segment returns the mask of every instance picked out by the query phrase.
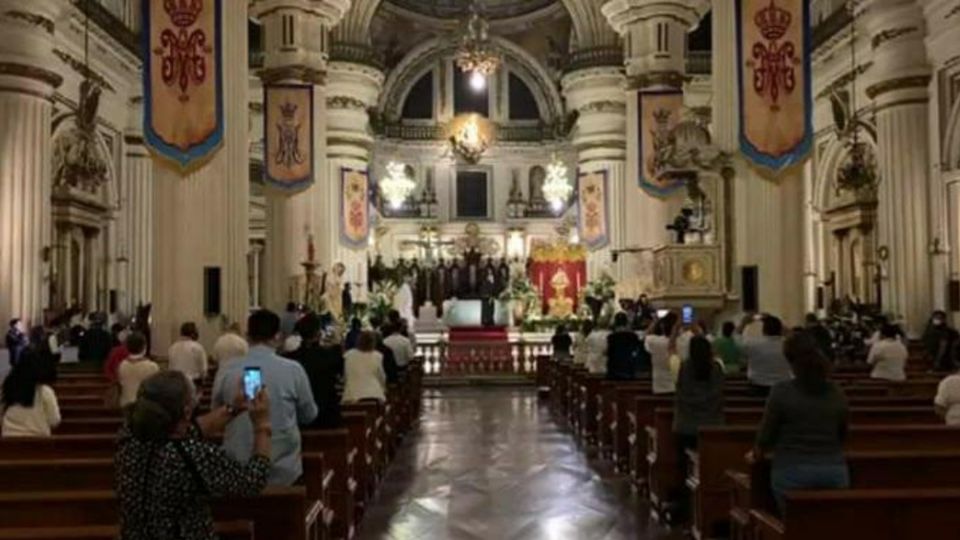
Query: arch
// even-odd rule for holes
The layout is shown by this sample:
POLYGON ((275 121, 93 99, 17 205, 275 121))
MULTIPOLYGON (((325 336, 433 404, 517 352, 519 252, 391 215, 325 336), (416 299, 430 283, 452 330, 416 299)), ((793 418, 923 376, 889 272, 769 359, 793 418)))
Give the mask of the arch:
POLYGON ((578 49, 605 46, 616 46, 618 42, 618 37, 601 11, 602 2, 593 0, 561 0, 570 15, 578 49))
POLYGON ((334 41, 341 43, 351 43, 367 45, 372 45, 370 27, 373 19, 380 5, 382 0, 353 0, 343 19, 334 27, 333 32, 334 41))
MULTIPOLYGON (((401 109, 407 94, 412 86, 427 70, 431 69, 441 60, 453 55, 458 45, 448 39, 434 38, 422 43, 408 52, 398 65, 389 73, 380 98, 379 107, 389 118, 399 118, 401 109)), ((545 67, 529 53, 511 41, 497 36, 491 38, 503 55, 505 63, 529 86, 535 97, 542 116, 548 121, 561 116, 563 109, 563 103, 559 92, 545 67)))

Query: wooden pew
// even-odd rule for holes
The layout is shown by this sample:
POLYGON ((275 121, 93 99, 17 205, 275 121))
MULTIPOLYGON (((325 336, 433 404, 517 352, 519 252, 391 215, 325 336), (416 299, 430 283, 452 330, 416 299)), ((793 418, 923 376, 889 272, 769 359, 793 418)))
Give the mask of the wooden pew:
MULTIPOLYGON (((74 491, 43 491, 23 493, 0 493, 0 529, 16 529, 42 527, 114 526, 119 522, 118 505, 114 492, 109 490, 78 490, 74 491)), ((303 487, 277 488, 272 486, 259 496, 251 498, 231 498, 214 501, 213 506, 214 519, 218 522, 225 521, 248 520, 253 522, 257 538, 301 540, 315 539, 317 519, 320 509, 320 503, 309 504, 303 487)))
MULTIPOLYGON (((18 528, 0 528, 0 540, 116 540, 121 532, 119 526, 111 525, 92 525, 90 526, 18 528)), ((215 522, 216 533, 221 540, 254 540, 254 524, 248 521, 215 522)))

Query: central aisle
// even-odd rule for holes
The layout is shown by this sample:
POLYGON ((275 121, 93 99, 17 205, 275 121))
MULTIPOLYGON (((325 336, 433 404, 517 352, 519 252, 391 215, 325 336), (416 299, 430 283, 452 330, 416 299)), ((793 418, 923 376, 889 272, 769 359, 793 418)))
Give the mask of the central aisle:
POLYGON ((363 521, 359 536, 362 540, 423 540, 593 540, 682 538, 648 522, 646 505, 638 503, 624 480, 603 477, 588 462, 569 436, 553 424, 545 405, 539 404, 533 388, 457 388, 426 391, 420 427, 405 440, 377 497, 363 521))

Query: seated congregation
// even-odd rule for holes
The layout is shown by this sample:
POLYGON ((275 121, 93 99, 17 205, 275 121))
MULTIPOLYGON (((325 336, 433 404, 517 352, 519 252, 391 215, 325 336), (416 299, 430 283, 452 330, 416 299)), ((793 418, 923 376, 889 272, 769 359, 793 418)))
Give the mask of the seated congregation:
POLYGON ((196 324, 183 323, 179 338, 164 355, 150 354, 148 337, 135 329, 119 328, 100 345, 91 348, 91 341, 101 339, 102 319, 97 317, 80 340, 86 355, 78 367, 60 364, 42 327, 21 341, 18 322, 12 323, 7 343, 16 345, 11 370, 2 383, 0 461, 0 538, 169 539, 316 539, 352 537, 402 439, 419 418, 421 370, 404 322, 395 311, 387 322, 365 329, 355 324, 346 336, 340 336, 328 318, 293 308, 281 317, 265 309, 250 313, 244 339, 236 325, 227 329, 208 354, 199 342, 196 324), (247 376, 257 372, 260 382, 247 376))
POLYGON ((737 324, 722 321, 716 336, 702 323, 684 324, 677 313, 662 311, 658 314, 616 314, 610 331, 585 322, 573 337, 563 328, 556 329, 554 358, 538 365, 538 386, 548 394, 552 416, 569 430, 587 455, 627 476, 658 522, 687 531, 695 538, 777 539, 880 538, 944 538, 959 525, 957 515, 949 510, 960 499, 960 375, 955 374, 960 340, 943 312, 934 312, 921 341, 911 343, 897 325, 884 320, 875 321, 876 331, 856 330, 857 348, 845 347, 851 336, 811 314, 803 327, 787 328, 773 314, 747 315, 737 324))

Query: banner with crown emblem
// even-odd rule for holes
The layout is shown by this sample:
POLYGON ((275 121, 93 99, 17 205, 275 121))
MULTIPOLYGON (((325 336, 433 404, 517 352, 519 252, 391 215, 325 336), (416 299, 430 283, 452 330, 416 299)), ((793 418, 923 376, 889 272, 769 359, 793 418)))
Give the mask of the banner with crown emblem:
POLYGON ((577 190, 579 211, 578 220, 578 232, 581 241, 592 250, 601 249, 609 243, 608 222, 607 170, 593 171, 578 174, 577 190))
POLYGON ((183 173, 196 169, 210 159, 222 145, 224 127, 221 30, 222 12, 221 0, 142 0, 143 34, 144 136, 145 144, 159 158, 175 166, 183 173))
POLYGON ((811 46, 809 0, 736 0, 736 12, 740 141, 741 151, 753 164, 775 174, 803 161, 811 150, 813 133, 811 78, 811 46))
POLYGON ((680 120, 683 104, 683 92, 679 90, 643 92, 638 93, 639 180, 640 186, 645 192, 656 197, 668 197, 684 186, 681 180, 669 178, 661 174, 661 152, 669 143, 670 132, 680 120))
POLYGON ((371 227, 371 201, 370 197, 371 185, 367 171, 342 167, 341 172, 341 239, 344 245, 355 248, 367 248, 371 227))
POLYGON ((309 85, 269 85, 264 88, 264 179, 268 186, 290 190, 304 188, 314 181, 313 97, 313 87, 309 85))

